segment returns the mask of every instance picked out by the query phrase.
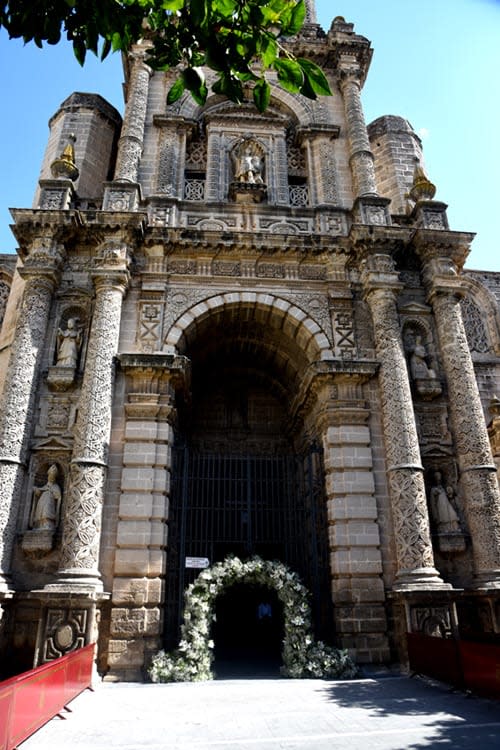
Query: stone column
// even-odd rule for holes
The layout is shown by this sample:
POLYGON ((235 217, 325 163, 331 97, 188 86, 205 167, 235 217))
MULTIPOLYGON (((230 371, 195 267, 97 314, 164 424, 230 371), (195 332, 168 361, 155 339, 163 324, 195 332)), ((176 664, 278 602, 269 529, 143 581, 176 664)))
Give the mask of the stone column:
POLYGON ((41 360, 45 353, 45 339, 53 292, 59 280, 59 271, 63 261, 64 252, 62 247, 49 238, 38 238, 33 243, 29 255, 19 272, 26 282, 11 351, 0 412, 0 592, 9 589, 8 573, 15 534, 26 459, 27 442, 30 436, 36 386, 41 360))
POLYGON ((391 255, 375 254, 367 258, 362 275, 364 290, 373 318, 377 358, 380 364, 379 375, 382 415, 385 443, 389 492, 392 511, 397 562, 397 571, 393 588, 397 590, 440 588, 445 586, 434 567, 434 563, 422 466, 408 373, 402 340, 396 302, 396 296, 402 286, 398 281, 391 255))
POLYGON ((460 301, 462 294, 454 265, 449 257, 438 257, 443 253, 439 249, 428 247, 421 254, 425 259, 425 278, 437 328, 440 351, 448 387, 448 406, 460 475, 460 482, 465 500, 464 510, 472 542, 476 583, 479 588, 500 588, 500 494, 495 462, 492 455, 487 428, 461 314, 460 301))
POLYGON ((354 181, 355 193, 356 198, 366 196, 376 196, 377 192, 374 168, 374 158, 371 150, 360 96, 361 86, 361 74, 359 70, 341 66, 341 75, 340 86, 343 97, 350 148, 350 163, 354 181))
POLYGON ((118 145, 117 161, 115 170, 114 181, 138 182, 138 169, 143 147, 144 132, 148 98, 149 82, 152 71, 145 63, 141 54, 132 54, 129 58, 131 62, 131 72, 127 87, 127 101, 120 139, 118 145))
POLYGON ((111 413, 114 376, 114 360, 118 350, 122 302, 129 280, 127 265, 127 248, 110 244, 103 246, 93 277, 96 293, 95 306, 89 339, 87 357, 75 429, 75 438, 63 512, 63 530, 60 566, 57 580, 44 588, 50 591, 79 592, 97 592, 103 589, 98 566, 102 508, 107 468, 107 454, 111 428, 111 413))

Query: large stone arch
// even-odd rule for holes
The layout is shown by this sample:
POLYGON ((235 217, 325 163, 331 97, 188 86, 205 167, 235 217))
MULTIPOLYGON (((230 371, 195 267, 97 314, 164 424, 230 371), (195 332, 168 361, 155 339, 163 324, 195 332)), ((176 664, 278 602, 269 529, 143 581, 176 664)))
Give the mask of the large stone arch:
POLYGON ((150 675, 154 682, 197 681, 213 678, 212 668, 214 643, 211 639, 211 624, 214 619, 216 598, 229 587, 238 583, 254 583, 263 585, 275 591, 283 606, 284 632, 282 655, 282 676, 297 678, 308 677, 353 677, 357 670, 347 653, 326 645, 320 641, 315 641, 312 633, 311 612, 309 604, 309 594, 297 574, 282 563, 266 560, 256 557, 243 561, 236 557, 230 557, 225 560, 205 569, 188 588, 185 597, 184 617, 179 648, 169 655, 162 651, 153 659, 150 675))
POLYGON ((184 353, 187 342, 199 325, 211 315, 215 315, 228 308, 251 308, 257 316, 261 312, 266 314, 270 324, 281 331, 282 335, 295 342, 310 363, 320 360, 333 360, 331 344, 324 329, 303 310, 292 302, 268 293, 234 291, 215 295, 202 300, 180 314, 167 332, 164 341, 164 350, 168 352, 184 353))

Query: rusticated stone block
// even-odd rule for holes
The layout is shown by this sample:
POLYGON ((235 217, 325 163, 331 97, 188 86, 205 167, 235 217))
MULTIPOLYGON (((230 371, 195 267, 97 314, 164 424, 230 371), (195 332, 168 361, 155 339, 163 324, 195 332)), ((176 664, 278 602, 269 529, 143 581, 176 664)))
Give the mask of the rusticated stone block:
POLYGON ((112 602, 117 605, 134 606, 139 607, 148 604, 152 605, 161 603, 163 598, 163 582, 158 579, 132 578, 116 578, 113 585, 112 602))
POLYGON ((154 636, 158 634, 160 629, 160 612, 159 608, 149 609, 142 607, 133 609, 119 608, 113 609, 111 615, 111 635, 115 637, 126 638, 133 638, 144 635, 154 636))

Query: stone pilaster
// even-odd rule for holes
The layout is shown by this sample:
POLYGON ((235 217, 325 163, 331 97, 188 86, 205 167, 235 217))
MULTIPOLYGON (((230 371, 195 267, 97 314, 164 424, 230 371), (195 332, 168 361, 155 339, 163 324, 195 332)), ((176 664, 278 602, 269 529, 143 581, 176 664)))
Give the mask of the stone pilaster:
POLYGON ((93 277, 96 295, 94 312, 89 339, 86 366, 80 397, 71 465, 63 512, 63 532, 60 565, 57 581, 45 587, 50 591, 101 591, 102 587, 98 565, 102 507, 107 466, 107 455, 111 426, 111 412, 114 375, 114 361, 118 348, 122 301, 129 280, 127 250, 125 246, 110 243, 102 246, 93 277))
POLYGON ((161 149, 157 187, 159 193, 166 196, 180 199, 184 198, 185 165, 186 157, 186 147, 188 136, 196 124, 181 117, 154 116, 154 125, 162 129, 161 144, 161 149))
POLYGON ((380 363, 379 377, 382 415, 386 452, 388 482, 394 528, 394 539, 397 561, 397 571, 393 589, 398 590, 440 588, 445 586, 435 569, 430 532, 423 473, 409 379, 401 334, 396 302, 396 296, 401 287, 394 269, 394 264, 390 255, 377 254, 367 257, 362 274, 365 295, 373 317, 377 358, 380 363))
POLYGON ((339 136, 339 128, 335 126, 325 126, 310 128, 304 128, 299 131, 299 137, 304 145, 307 153, 308 175, 308 181, 311 205, 339 205, 339 198, 337 188, 337 170, 335 161, 333 141, 339 136))
POLYGON ((130 76, 127 86, 127 100, 124 118, 118 148, 118 152, 114 178, 117 181, 138 182, 138 169, 143 147, 144 133, 148 97, 149 81, 152 71, 145 63, 142 54, 133 54, 129 57, 131 64, 130 76))
POLYGON ((343 97, 350 150, 350 162, 353 178, 356 198, 367 196, 377 196, 374 166, 374 159, 370 145, 360 96, 361 86, 361 72, 350 66, 341 66, 341 73, 340 86, 343 97))
POLYGON ((315 428, 321 436, 323 448, 330 557, 331 587, 336 633, 342 647, 353 649, 357 662, 383 662, 389 658, 386 617, 384 608, 385 596, 382 574, 382 561, 375 492, 370 432, 368 424, 369 413, 362 395, 362 381, 374 372, 349 373, 346 365, 345 371, 328 377, 320 376, 313 385, 317 400, 314 414, 315 428))
POLYGON ((32 243, 29 254, 19 272, 26 282, 11 351, 5 383, 3 400, 0 409, 0 592, 9 588, 8 574, 16 526, 26 458, 27 442, 30 437, 37 377, 44 352, 47 326, 53 293, 59 279, 59 272, 64 256, 63 247, 50 238, 37 238, 32 243))
POLYGON ((500 588, 500 494, 496 466, 493 458, 487 429, 461 313, 460 300, 462 296, 450 245, 450 254, 437 245, 425 244, 424 237, 419 251, 425 262, 425 279, 436 322, 440 352, 448 386, 448 405, 452 432, 455 444, 466 518, 472 542, 476 585, 481 588, 500 588))
POLYGON ((170 355, 124 354, 119 359, 127 378, 128 396, 125 406, 125 427, 117 538, 114 571, 108 664, 109 668, 108 679, 141 679, 143 666, 161 645, 163 626, 163 613, 172 459, 172 450, 176 412, 174 404, 176 388, 184 385, 187 374, 187 360, 170 355))

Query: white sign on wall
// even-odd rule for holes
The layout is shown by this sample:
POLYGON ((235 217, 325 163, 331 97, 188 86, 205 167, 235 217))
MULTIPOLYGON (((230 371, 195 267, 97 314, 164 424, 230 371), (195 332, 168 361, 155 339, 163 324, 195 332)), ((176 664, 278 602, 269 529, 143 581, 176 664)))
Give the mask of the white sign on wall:
POLYGON ((204 557, 185 557, 185 567, 193 569, 204 569, 208 567, 210 563, 208 558, 204 557))

